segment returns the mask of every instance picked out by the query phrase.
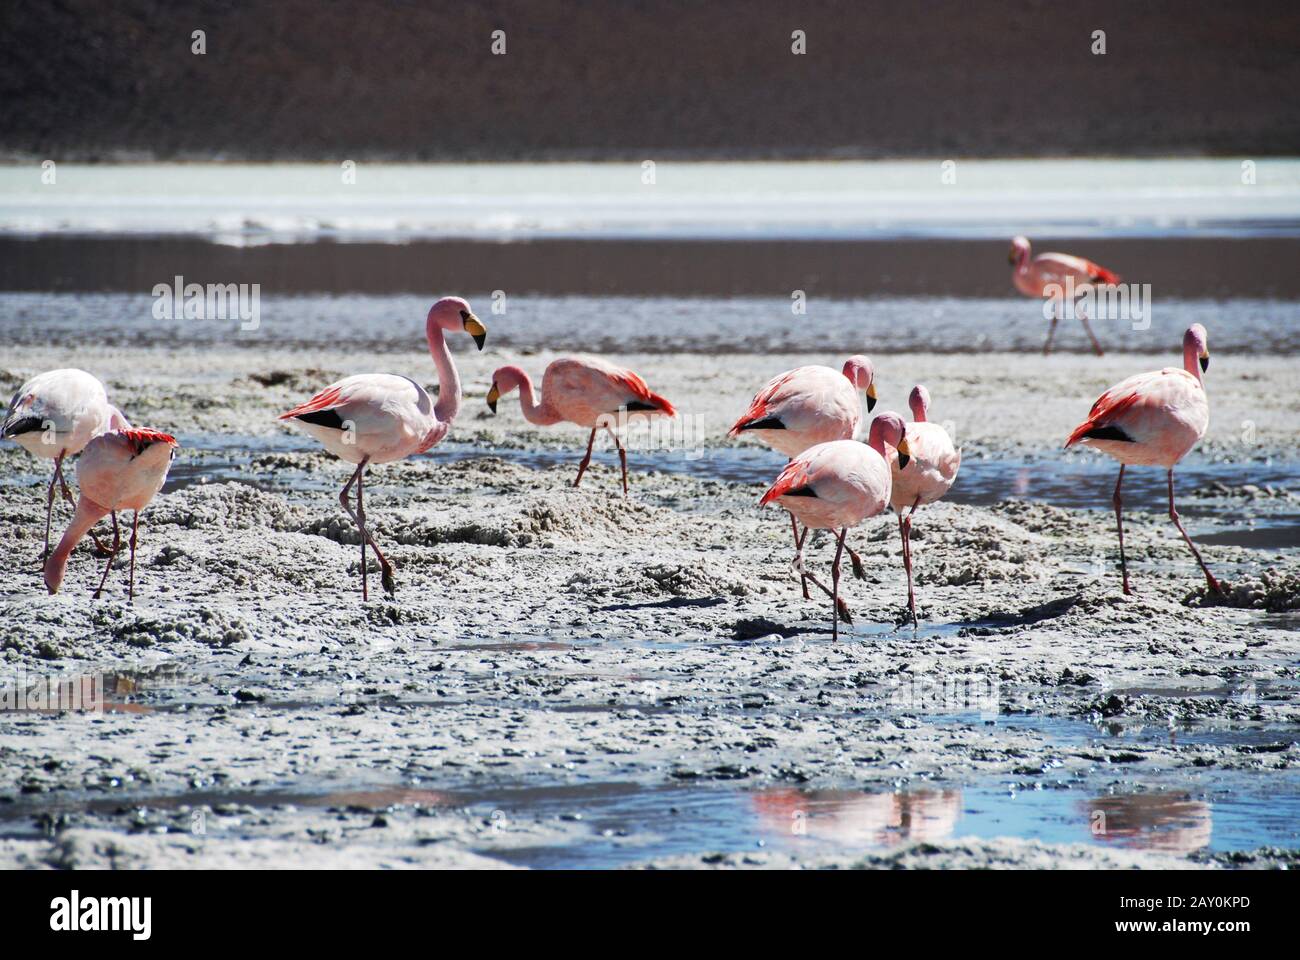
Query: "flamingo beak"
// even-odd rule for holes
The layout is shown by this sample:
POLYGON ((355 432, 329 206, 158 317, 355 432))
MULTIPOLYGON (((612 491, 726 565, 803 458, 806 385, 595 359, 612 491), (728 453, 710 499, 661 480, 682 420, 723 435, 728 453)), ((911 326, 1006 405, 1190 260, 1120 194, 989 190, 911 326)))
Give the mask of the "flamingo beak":
POLYGON ((500 392, 494 380, 486 399, 489 407, 494 415, 497 411, 497 405, 500 398, 500 392))
POLYGON ((866 390, 866 403, 868 414, 873 410, 877 402, 877 395, 873 380, 866 390))
POLYGON ((1010 251, 1008 257, 1008 263, 1014 265, 1016 261, 1016 250, 1013 246, 1010 251))
POLYGON ((909 447, 906 439, 904 437, 897 446, 898 460, 898 465, 900 470, 905 469, 910 460, 911 456, 909 447))
POLYGON ((487 330, 483 323, 473 314, 468 314, 463 321, 463 326, 465 331, 472 336, 479 350, 482 350, 486 339, 487 330))
POLYGON ((1203 372, 1208 370, 1210 360, 1208 351, 1199 358, 1200 366, 1203 372))

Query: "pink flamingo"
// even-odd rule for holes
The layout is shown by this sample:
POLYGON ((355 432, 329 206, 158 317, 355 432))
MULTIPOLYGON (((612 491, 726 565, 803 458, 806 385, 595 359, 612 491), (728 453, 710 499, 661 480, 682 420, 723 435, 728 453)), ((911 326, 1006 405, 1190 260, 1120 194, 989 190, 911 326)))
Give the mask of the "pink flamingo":
MULTIPOLYGON (((817 444, 855 438, 862 419, 861 405, 856 391, 865 391, 867 411, 871 412, 877 402, 873 366, 868 356, 856 355, 846 359, 841 372, 819 365, 808 365, 785 372, 768 382, 752 400, 749 408, 729 430, 729 438, 746 432, 789 459, 817 444)), ((855 576, 865 580, 865 572, 858 554, 846 544, 855 576)), ((801 534, 795 516, 790 514, 796 554, 801 551, 806 533, 801 534)), ((804 599, 809 599, 807 577, 800 577, 804 599)))
MULTIPOLYGON (((1080 293, 1092 286, 1118 284, 1121 278, 1117 274, 1086 259, 1066 254, 1047 252, 1032 258, 1029 239, 1019 235, 1012 240, 1009 261, 1014 267, 1012 277, 1015 286, 1023 295, 1041 299, 1045 294, 1046 288, 1053 285, 1064 292, 1068 280, 1072 281, 1075 290, 1080 293)), ((1050 353, 1053 337, 1060 318, 1060 303, 1058 299, 1055 307, 1044 352, 1050 353)), ((1089 324, 1087 316, 1075 310, 1099 357, 1104 353, 1089 324)))
POLYGON ((445 340, 445 331, 465 331, 481 350, 488 332, 463 298, 446 296, 432 305, 426 320, 426 338, 439 379, 439 397, 436 405, 423 387, 407 377, 384 374, 353 375, 329 386, 309 400, 279 416, 281 420, 294 420, 336 457, 358 466, 340 492, 339 500, 360 531, 362 599, 368 599, 366 545, 373 549, 381 569, 381 584, 391 597, 396 592, 393 570, 366 526, 363 494, 365 469, 369 464, 393 462, 426 451, 444 439, 461 406, 461 382, 445 340), (355 511, 349 501, 349 491, 355 483, 357 487, 355 511))
MULTIPOLYGON (((44 545, 40 558, 42 564, 49 555, 52 514, 56 483, 69 504, 75 504, 61 469, 65 458, 79 453, 92 438, 109 430, 129 429, 130 425, 118 409, 109 403, 103 384, 92 375, 79 369, 69 368, 45 372, 24 383, 12 397, 7 415, 0 427, 0 437, 13 440, 35 457, 54 460, 54 468, 48 490, 44 545)), ((101 554, 109 552, 92 532, 91 536, 101 554)))
POLYGON ((802 576, 807 576, 833 599, 833 639, 838 640, 838 620, 844 613, 839 596, 840 563, 848 528, 883 512, 890 503, 891 475, 886 446, 896 447, 900 468, 906 467, 910 453, 903 420, 895 413, 883 413, 872 422, 867 444, 852 440, 838 440, 815 445, 792 459, 760 500, 760 506, 776 501, 809 529, 838 529, 836 554, 832 566, 832 588, 828 590, 803 568, 802 549, 796 554, 795 569, 802 576))
POLYGON ((908 608, 913 624, 917 625, 910 545, 912 516, 920 505, 932 503, 942 498, 955 482, 961 463, 961 452, 956 450, 948 433, 941 425, 928 421, 929 393, 923 385, 915 385, 909 396, 909 404, 914 420, 905 425, 905 435, 911 454, 912 468, 904 472, 895 453, 890 453, 892 480, 891 504, 898 517, 908 589, 908 608))
POLYGON ((102 577, 93 597, 99 599, 119 547, 117 511, 133 510, 130 540, 130 574, 127 602, 133 601, 135 557, 138 539, 139 515, 162 487, 178 445, 172 436, 148 429, 131 429, 100 434, 87 443, 77 464, 79 495, 73 519, 45 565, 44 578, 49 594, 57 593, 63 580, 70 553, 95 523, 111 514, 115 546, 109 554, 102 577))
POLYGON ((626 449, 614 428, 625 414, 676 416, 675 408, 666 398, 651 391, 644 380, 634 372, 597 358, 571 356, 558 358, 549 364, 542 375, 542 400, 536 400, 532 380, 522 368, 512 365, 504 366, 495 371, 486 403, 495 414, 500 398, 519 388, 522 414, 531 423, 544 426, 563 421, 590 428, 589 441, 573 485, 577 487, 589 465, 597 429, 604 427, 616 445, 620 457, 624 496, 628 493, 626 449))
POLYGON ((1185 333, 1183 340, 1183 369, 1171 368, 1135 375, 1110 388, 1094 404, 1087 419, 1074 430, 1064 446, 1085 443, 1117 459, 1121 464, 1113 496, 1119 542, 1123 589, 1125 596, 1131 594, 1124 550, 1121 490, 1126 465, 1159 465, 1167 470, 1169 515, 1200 566, 1212 591, 1223 592, 1183 527, 1175 506, 1173 468, 1204 435, 1208 426, 1208 402, 1202 375, 1209 368, 1208 334, 1201 324, 1193 324, 1185 333))

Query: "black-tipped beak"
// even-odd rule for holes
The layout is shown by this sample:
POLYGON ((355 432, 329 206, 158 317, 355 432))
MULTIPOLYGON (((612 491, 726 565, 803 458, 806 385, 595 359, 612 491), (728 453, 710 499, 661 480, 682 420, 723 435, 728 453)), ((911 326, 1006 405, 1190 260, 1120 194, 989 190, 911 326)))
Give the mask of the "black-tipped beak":
POLYGON ((464 330, 471 335, 479 350, 483 349, 486 340, 487 330, 481 321, 473 314, 469 314, 463 319, 464 330))
POLYGON ((874 382, 866 389, 866 406, 869 414, 874 408, 877 402, 877 397, 874 382))
POLYGON ((905 438, 899 444, 897 448, 898 458, 898 466, 900 471, 905 469, 910 460, 910 448, 905 438))
POLYGON ((486 401, 493 414, 497 413, 497 405, 500 397, 500 393, 494 381, 487 396, 486 401))
POLYGON ((1199 358, 1200 366, 1203 372, 1207 371, 1209 365, 1210 359, 1208 355, 1199 358))

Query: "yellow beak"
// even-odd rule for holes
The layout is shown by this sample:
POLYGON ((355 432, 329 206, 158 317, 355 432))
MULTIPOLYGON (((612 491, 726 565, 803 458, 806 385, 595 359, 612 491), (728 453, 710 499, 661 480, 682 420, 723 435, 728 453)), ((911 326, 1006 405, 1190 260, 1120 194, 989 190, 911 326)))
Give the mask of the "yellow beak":
POLYGON ((486 399, 489 407, 494 414, 497 412, 497 405, 500 397, 500 393, 495 381, 491 387, 486 399))
POLYGON ((877 395, 873 380, 865 391, 868 414, 872 411, 877 401, 877 395))
POLYGON ((483 347, 486 339, 487 329, 483 323, 473 314, 469 314, 463 321, 464 331, 471 335, 480 351, 483 347))
POLYGON ((905 469, 911 457, 910 450, 906 437, 899 442, 897 447, 898 459, 898 465, 900 470, 905 469))

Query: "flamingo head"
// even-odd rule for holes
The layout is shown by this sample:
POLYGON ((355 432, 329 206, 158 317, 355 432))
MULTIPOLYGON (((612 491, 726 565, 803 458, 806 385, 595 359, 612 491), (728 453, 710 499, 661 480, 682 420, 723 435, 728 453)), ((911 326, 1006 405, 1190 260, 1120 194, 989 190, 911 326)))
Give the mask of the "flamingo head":
POLYGON ((912 413, 912 417, 915 422, 926 422, 930 402, 930 396, 926 387, 919 385, 914 386, 909 396, 909 407, 912 413))
POLYGON ((905 424, 901 417, 892 411, 887 411, 877 416, 872 422, 869 433, 868 444, 884 456, 886 446, 894 447, 898 453, 898 465, 900 470, 906 467, 910 459, 910 450, 905 435, 905 424))
POLYGON ((868 412, 872 411, 877 401, 876 391, 874 385, 874 372, 872 363, 869 358, 863 355, 855 355, 847 359, 842 370, 843 374, 857 389, 865 391, 868 412))
POLYGON ((444 331, 463 331, 471 335, 479 349, 483 349, 488 329, 474 314, 468 302, 462 298, 453 296, 441 298, 430 309, 427 320, 427 327, 429 334, 436 327, 444 331))
POLYGON ((497 413, 497 404, 501 397, 510 394, 528 379, 527 374, 519 366, 509 365, 497 369, 493 375, 491 388, 487 396, 487 404, 493 413, 497 413))
POLYGON ((1030 250, 1030 242, 1025 236, 1017 236, 1012 239, 1009 253, 1008 262, 1013 265, 1028 257, 1030 250))
POLYGON ((1192 370, 1190 363, 1198 361, 1202 372, 1208 370, 1210 356, 1208 348, 1208 334, 1204 326, 1198 323, 1194 323, 1187 330, 1184 337, 1184 353, 1187 369, 1192 370))

